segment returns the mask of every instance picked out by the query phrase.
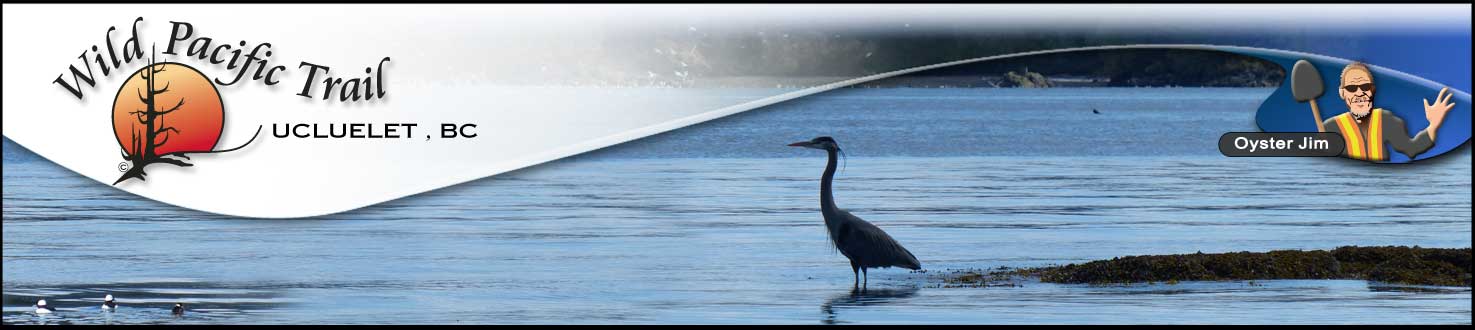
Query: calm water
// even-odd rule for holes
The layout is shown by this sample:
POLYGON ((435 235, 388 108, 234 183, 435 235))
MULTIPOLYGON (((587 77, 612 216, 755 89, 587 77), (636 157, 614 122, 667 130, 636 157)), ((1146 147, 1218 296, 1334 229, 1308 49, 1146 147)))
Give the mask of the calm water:
POLYGON ((315 219, 259 220, 215 216, 148 201, 81 177, 6 143, 4 170, 4 323, 1238 323, 1471 323, 1471 291, 1467 288, 1405 288, 1358 281, 1187 282, 1175 285, 1090 286, 1025 283, 1022 287, 936 288, 936 277, 950 269, 1069 263, 1125 255, 1283 249, 1326 249, 1344 245, 1410 245, 1465 248, 1471 245, 1471 160, 1468 146, 1434 161, 1404 166, 1372 166, 1338 159, 1226 158, 1218 155, 1215 142, 1222 132, 1254 130, 1251 118, 1266 89, 1111 89, 977 90, 868 89, 839 91, 728 118, 596 152, 350 212, 315 219), (836 183, 838 204, 890 232, 919 257, 928 273, 874 269, 869 291, 853 294, 848 263, 828 247, 816 201, 823 153, 782 146, 818 135, 833 135, 849 155, 836 183), (113 314, 95 309, 109 292, 125 307, 113 314), (37 317, 29 306, 42 297, 61 311, 37 317), (178 300, 191 308, 183 318, 172 318, 167 309, 178 300))

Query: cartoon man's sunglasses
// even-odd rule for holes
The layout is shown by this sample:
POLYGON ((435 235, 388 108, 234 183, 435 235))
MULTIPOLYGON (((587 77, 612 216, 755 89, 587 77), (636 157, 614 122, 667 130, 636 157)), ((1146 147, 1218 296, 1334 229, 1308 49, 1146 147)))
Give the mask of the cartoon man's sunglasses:
POLYGON ((1361 90, 1368 91, 1370 92, 1374 90, 1374 84, 1370 83, 1364 83, 1366 84, 1354 85, 1348 85, 1342 87, 1348 92, 1356 92, 1360 89, 1361 90))

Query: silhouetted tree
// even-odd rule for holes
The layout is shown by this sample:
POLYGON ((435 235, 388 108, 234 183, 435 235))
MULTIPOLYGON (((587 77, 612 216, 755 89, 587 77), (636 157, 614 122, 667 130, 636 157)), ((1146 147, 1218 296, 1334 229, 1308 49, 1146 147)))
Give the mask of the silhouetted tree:
POLYGON ((158 103, 158 96, 169 92, 170 82, 164 82, 162 87, 157 86, 157 78, 159 73, 165 72, 167 63, 156 63, 153 57, 150 57, 148 64, 139 74, 147 85, 136 91, 137 96, 146 108, 129 112, 136 120, 131 126, 131 155, 127 150, 123 150, 122 157, 131 163, 131 167, 114 183, 115 185, 130 178, 145 179, 144 167, 151 164, 162 163, 185 167, 193 166, 183 160, 169 157, 190 158, 182 152, 160 155, 156 153, 157 148, 167 144, 170 137, 181 133, 179 129, 165 124, 165 116, 181 109, 186 100, 182 98, 174 105, 166 109, 161 109, 158 103), (140 125, 143 131, 140 135, 140 125))

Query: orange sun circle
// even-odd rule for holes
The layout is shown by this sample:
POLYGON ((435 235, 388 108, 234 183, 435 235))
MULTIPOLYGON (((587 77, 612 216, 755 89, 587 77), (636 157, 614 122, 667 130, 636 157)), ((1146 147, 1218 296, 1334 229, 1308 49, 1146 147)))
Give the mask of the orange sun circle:
POLYGON ((148 149, 146 145, 153 143, 153 152, 148 157, 179 152, 205 152, 213 150, 221 135, 224 122, 223 102, 214 84, 201 72, 187 65, 171 62, 165 62, 147 66, 133 73, 123 84, 115 97, 112 114, 116 138, 125 153, 131 156, 148 149), (148 141, 150 131, 154 132, 152 141, 148 141))

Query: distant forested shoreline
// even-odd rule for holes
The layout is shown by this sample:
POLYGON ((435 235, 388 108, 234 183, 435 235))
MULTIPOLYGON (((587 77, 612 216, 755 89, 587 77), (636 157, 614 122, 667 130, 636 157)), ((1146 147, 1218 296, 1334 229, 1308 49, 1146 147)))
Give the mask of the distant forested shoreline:
POLYGON ((853 86, 859 88, 885 88, 908 87, 933 88, 943 87, 958 88, 1006 87, 1031 88, 1066 87, 1278 87, 1286 75, 1284 70, 1274 63, 1247 56, 1223 52, 1196 50, 1177 50, 1129 49, 1073 52, 1022 57, 955 66, 870 82, 853 86))

